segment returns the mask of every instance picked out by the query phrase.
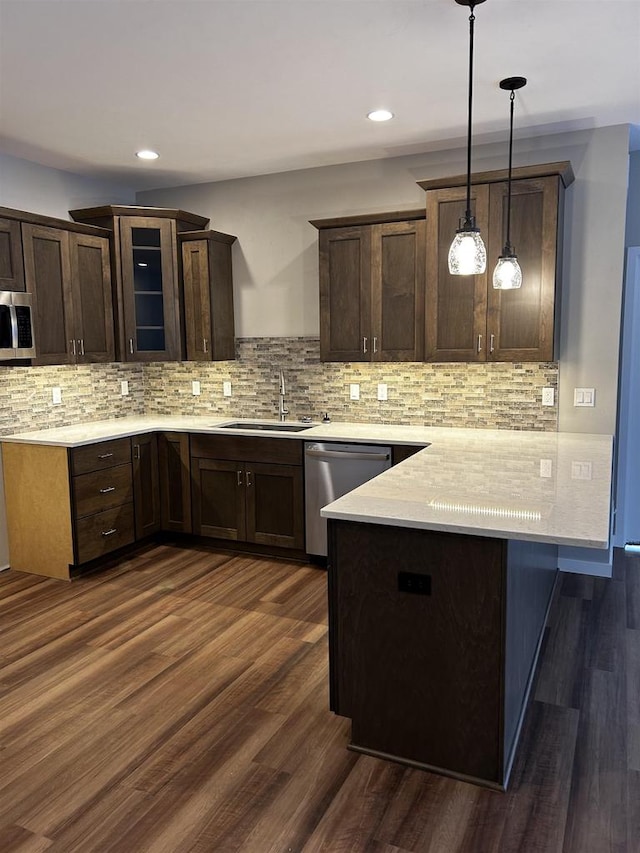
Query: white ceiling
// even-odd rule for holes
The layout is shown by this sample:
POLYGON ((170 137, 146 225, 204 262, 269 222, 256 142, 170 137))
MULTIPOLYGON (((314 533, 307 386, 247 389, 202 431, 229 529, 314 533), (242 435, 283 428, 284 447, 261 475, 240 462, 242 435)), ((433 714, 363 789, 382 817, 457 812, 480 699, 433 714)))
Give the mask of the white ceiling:
MULTIPOLYGON (((76 173, 122 181, 136 189, 195 183, 441 149, 465 143, 467 99, 468 9, 452 0, 0 0, 0 151, 76 173), (397 116, 387 124, 374 124, 364 117, 369 110, 386 106, 397 116), (162 157, 154 163, 141 163, 133 153, 144 146, 158 150, 162 157)), ((509 95, 498 87, 499 79, 520 74, 530 81, 516 99, 516 137, 624 123, 640 125, 640 0, 489 0, 476 7, 474 140, 507 139, 509 95)))

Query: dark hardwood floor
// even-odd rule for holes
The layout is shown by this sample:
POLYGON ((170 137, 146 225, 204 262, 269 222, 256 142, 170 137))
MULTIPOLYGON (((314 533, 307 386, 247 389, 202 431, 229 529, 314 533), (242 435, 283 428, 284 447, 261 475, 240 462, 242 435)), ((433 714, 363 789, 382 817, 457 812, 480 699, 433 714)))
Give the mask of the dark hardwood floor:
POLYGON ((349 722, 327 711, 326 573, 307 565, 162 544, 149 546, 104 572, 68 583, 11 572, 0 573, 0 852, 5 853, 209 852, 368 851, 375 853, 522 853, 526 851, 579 853, 640 852, 640 558, 617 553, 611 580, 569 575, 561 577, 546 633, 534 697, 528 712, 509 792, 504 794, 348 752, 349 722))

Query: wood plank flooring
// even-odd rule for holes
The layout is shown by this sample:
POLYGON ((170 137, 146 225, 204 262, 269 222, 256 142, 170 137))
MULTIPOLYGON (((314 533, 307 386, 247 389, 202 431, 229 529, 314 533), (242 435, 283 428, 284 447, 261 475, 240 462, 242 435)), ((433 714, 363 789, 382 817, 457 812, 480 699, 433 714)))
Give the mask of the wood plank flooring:
POLYGON ((329 713, 326 614, 326 573, 312 566, 167 544, 148 546, 100 573, 68 583, 11 572, 0 573, 0 852, 5 853, 144 853, 233 853, 311 853, 315 851, 390 853, 637 853, 640 849, 640 559, 617 551, 612 580, 563 575, 550 615, 535 692, 527 716, 509 792, 502 794, 347 751, 350 723, 329 713))

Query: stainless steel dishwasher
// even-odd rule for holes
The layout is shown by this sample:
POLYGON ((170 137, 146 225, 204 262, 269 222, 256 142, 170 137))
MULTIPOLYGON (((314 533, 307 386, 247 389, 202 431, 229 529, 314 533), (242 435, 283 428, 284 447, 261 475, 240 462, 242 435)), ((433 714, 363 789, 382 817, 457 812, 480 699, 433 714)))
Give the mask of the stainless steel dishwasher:
POLYGON ((320 514, 320 510, 335 499, 349 492, 391 467, 391 447, 387 446, 326 442, 305 442, 305 480, 306 550, 309 555, 327 556, 327 522, 320 514))

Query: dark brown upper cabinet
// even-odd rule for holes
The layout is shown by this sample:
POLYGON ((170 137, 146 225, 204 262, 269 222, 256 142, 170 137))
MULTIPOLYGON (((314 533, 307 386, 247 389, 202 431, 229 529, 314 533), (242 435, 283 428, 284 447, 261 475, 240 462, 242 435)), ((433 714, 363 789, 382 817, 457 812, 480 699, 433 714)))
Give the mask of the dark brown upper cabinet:
POLYGON ((550 361, 557 357, 564 192, 574 178, 570 163, 563 162, 514 169, 512 182, 511 237, 523 274, 522 288, 508 291, 493 290, 492 281, 493 270, 505 242, 507 214, 507 174, 505 170, 472 175, 472 207, 487 247, 487 270, 480 276, 451 276, 448 271, 448 250, 466 206, 466 176, 419 183, 426 191, 427 248, 426 260, 425 359, 429 361, 550 361))
POLYGON ((20 222, 10 219, 0 218, 0 290, 13 291, 25 291, 24 271, 20 222))
POLYGON ((326 220, 315 220, 311 222, 319 231, 320 331, 321 360, 326 361, 420 361, 423 355, 424 275, 425 251, 425 223, 422 211, 406 211, 399 213, 326 220))
POLYGON ((115 360, 109 241, 108 233, 102 230, 69 224, 69 229, 60 221, 61 227, 41 224, 34 215, 31 222, 22 222, 22 236, 26 290, 33 295, 34 326, 37 354, 33 364, 62 364, 110 362, 115 360))
POLYGON ((106 205, 101 207, 69 211, 74 220, 107 228, 113 232, 113 273, 117 355, 120 361, 157 361, 180 360, 185 354, 183 305, 179 277, 178 234, 185 231, 201 230, 209 223, 208 219, 194 214, 172 209, 106 205))
POLYGON ((190 361, 207 361, 235 359, 234 313, 232 267, 232 245, 237 237, 212 230, 188 232, 180 235, 185 318, 186 358, 190 361))

